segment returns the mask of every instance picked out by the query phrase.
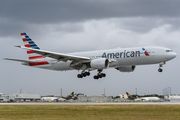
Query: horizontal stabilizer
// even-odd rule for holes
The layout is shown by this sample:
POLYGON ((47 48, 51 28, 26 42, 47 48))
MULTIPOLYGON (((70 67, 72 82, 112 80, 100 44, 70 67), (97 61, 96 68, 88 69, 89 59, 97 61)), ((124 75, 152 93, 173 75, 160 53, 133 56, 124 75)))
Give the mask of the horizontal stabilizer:
POLYGON ((26 60, 14 59, 8 58, 4 58, 5 60, 9 60, 21 62, 32 63, 37 63, 34 61, 26 60))

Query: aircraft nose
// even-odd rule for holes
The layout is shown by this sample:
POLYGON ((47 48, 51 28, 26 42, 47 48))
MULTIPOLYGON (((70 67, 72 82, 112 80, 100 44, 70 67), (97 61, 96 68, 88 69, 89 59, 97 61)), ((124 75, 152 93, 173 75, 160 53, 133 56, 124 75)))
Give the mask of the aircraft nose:
POLYGON ((174 58, 178 55, 174 52, 172 56, 174 58))
POLYGON ((177 55, 175 52, 172 52, 171 55, 170 53, 168 58, 171 59, 175 58, 177 55))

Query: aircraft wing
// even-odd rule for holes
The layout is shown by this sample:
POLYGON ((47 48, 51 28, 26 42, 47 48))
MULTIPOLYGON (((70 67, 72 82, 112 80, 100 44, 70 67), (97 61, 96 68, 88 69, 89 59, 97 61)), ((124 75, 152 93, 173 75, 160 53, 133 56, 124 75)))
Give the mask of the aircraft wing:
POLYGON ((90 58, 89 57, 85 57, 79 56, 71 55, 60 53, 47 51, 43 50, 30 48, 21 46, 16 46, 14 47, 18 47, 23 49, 32 50, 36 52, 36 53, 45 56, 43 57, 48 57, 56 59, 59 61, 63 61, 66 62, 68 60, 75 61, 90 60, 90 58))

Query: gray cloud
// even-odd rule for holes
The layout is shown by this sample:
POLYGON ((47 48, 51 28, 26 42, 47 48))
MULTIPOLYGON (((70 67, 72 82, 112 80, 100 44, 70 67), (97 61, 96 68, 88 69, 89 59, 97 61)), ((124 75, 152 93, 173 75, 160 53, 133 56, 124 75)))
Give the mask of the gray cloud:
MULTIPOLYGON (((155 17, 163 19, 175 17, 180 17, 179 14, 180 9, 178 5, 180 2, 175 0, 170 1, 168 0, 160 0, 158 1, 154 0, 148 1, 150 0, 126 0, 118 1, 120 0, 106 1, 102 0, 96 1, 88 1, 80 0, 76 1, 72 0, 61 1, 55 0, 29 0, 31 1, 18 0, 14 1, 8 0, 6 1, 1 1, 0 4, 0 36, 7 36, 9 32, 13 35, 13 31, 17 31, 20 32, 25 30, 29 32, 33 31, 37 34, 39 32, 37 28, 38 26, 43 27, 43 25, 52 24, 62 24, 60 30, 64 31, 65 30, 69 32, 78 30, 76 26, 72 26, 71 29, 67 28, 63 28, 64 23, 70 24, 75 23, 79 23, 84 21, 91 20, 95 19, 95 20, 111 18, 132 18, 130 19, 124 19, 128 21, 123 21, 124 28, 133 30, 139 32, 144 32, 149 30, 146 28, 152 28, 150 27, 159 24, 155 21, 155 17), (146 20, 142 19, 146 16, 146 20), (33 26, 34 28, 30 27, 33 26)), ((179 24, 179 20, 174 21, 168 19, 170 24, 178 23, 173 26, 177 26, 179 24)))
POLYGON ((101 1, 103 0, 95 1, 88 1, 80 0, 76 1, 72 0, 61 1, 55 0, 50 1, 48 0, 29 0, 31 1, 18 0, 14 1, 9 0, 5 1, 1 1, 0 12, 1 17, 21 21, 32 23, 44 24, 50 23, 65 22, 69 21, 69 22, 85 20, 94 19, 99 19, 117 17, 133 17, 142 16, 146 17, 151 16, 168 17, 179 16, 179 10, 180 12, 179 4, 180 2, 176 0, 170 0, 172 1, 166 0, 150 0, 152 1, 146 0, 125 0, 101 1))

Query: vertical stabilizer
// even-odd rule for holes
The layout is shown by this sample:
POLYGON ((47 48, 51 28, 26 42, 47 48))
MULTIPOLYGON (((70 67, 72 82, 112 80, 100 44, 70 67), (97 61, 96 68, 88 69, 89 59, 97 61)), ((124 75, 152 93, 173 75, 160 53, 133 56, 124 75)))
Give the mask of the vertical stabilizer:
POLYGON ((73 99, 73 100, 77 100, 79 95, 78 93, 73 99))
MULTIPOLYGON (((41 49, 34 43, 36 42, 32 41, 32 39, 25 33, 21 33, 21 36, 25 47, 27 47, 35 49, 41 49)), ((40 59, 42 59, 44 56, 37 54, 35 51, 31 50, 27 50, 27 53, 29 57, 29 60, 40 59)))
POLYGON ((129 99, 131 97, 129 93, 127 91, 126 93, 129 99))

